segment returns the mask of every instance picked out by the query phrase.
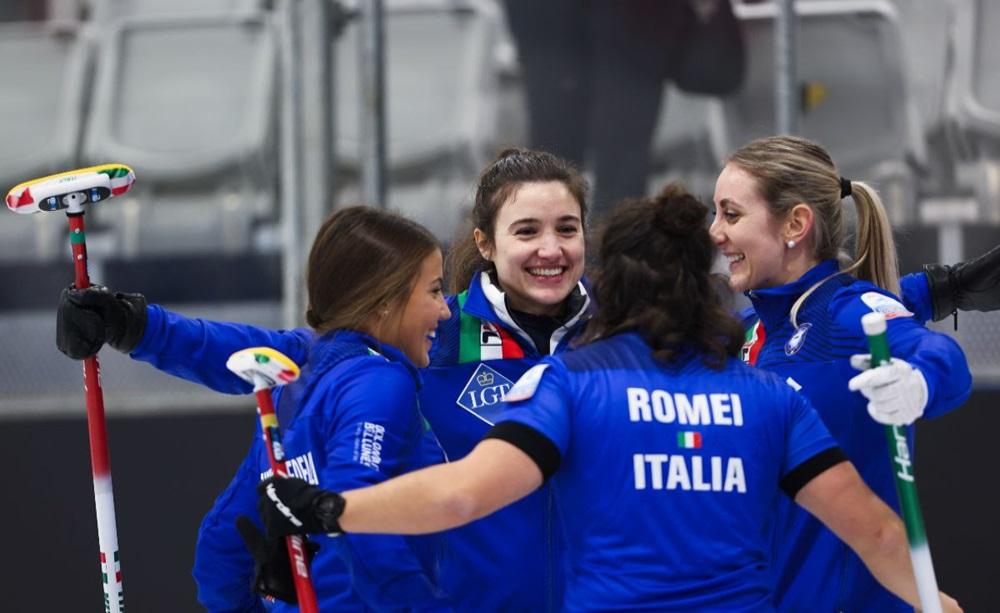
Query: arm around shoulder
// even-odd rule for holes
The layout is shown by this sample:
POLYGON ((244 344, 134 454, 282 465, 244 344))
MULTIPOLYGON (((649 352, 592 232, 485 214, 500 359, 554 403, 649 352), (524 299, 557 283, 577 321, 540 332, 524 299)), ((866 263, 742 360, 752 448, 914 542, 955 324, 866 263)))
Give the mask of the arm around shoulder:
POLYGON ((266 346, 280 351, 298 364, 305 363, 313 334, 305 329, 277 331, 239 323, 223 322, 188 317, 168 310, 158 305, 150 305, 147 310, 147 321, 142 338, 131 354, 134 359, 147 362, 162 371, 223 393, 247 394, 253 387, 228 370, 225 363, 232 353, 249 347, 266 346))

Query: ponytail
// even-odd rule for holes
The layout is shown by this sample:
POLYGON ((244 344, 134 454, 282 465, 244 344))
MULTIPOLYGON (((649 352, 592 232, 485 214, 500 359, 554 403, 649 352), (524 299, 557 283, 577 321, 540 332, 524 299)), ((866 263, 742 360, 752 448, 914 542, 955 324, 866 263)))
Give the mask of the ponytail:
POLYGON ((857 222, 854 261, 847 271, 860 278, 898 295, 900 291, 897 255, 891 227, 885 208, 878 194, 866 183, 859 181, 851 181, 851 196, 854 200, 857 213, 857 222))
POLYGON ((728 158, 728 162, 736 164, 756 179, 760 193, 775 219, 783 219, 794 206, 803 202, 814 211, 814 255, 818 260, 841 259, 846 235, 844 207, 846 197, 853 197, 858 218, 853 261, 847 258, 845 271, 899 295, 899 273, 891 227, 883 203, 873 188, 864 182, 847 180, 840 176, 829 154, 818 144, 798 136, 772 136, 755 140, 745 145, 728 158))

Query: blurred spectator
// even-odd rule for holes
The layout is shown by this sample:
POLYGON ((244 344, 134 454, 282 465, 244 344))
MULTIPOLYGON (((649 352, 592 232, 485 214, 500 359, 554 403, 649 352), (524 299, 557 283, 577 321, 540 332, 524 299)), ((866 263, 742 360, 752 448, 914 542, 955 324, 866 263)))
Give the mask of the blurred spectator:
POLYGON ((46 13, 47 3, 39 0, 2 0, 0 3, 0 22, 8 22, 42 20, 46 18, 46 13))
POLYGON ((593 171, 595 187, 593 202, 597 218, 622 197, 645 195, 650 162, 650 142, 656 126, 666 80, 681 74, 714 74, 709 65, 742 75, 742 42, 739 36, 719 37, 719 52, 703 44, 707 21, 717 33, 715 15, 728 20, 736 27, 728 0, 567 0, 504 0, 509 27, 516 42, 523 73, 529 119, 529 146, 555 153, 593 171), (687 58, 684 52, 693 47, 698 51, 687 58))

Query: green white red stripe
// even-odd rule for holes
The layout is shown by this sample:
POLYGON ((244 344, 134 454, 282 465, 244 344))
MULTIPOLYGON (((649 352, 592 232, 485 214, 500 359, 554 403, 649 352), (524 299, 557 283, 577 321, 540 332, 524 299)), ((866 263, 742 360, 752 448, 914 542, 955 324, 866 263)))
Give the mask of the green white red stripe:
POLYGON ((677 433, 677 443, 680 448, 702 448, 702 438, 701 433, 697 432, 686 431, 677 433))
POLYGON ((466 313, 463 308, 468 296, 467 291, 458 295, 460 314, 459 362, 462 363, 501 359, 524 358, 524 351, 514 338, 503 328, 492 323, 466 313))
POLYGON ((106 613, 124 613, 124 600, 122 576, 121 572, 114 511, 114 501, 110 474, 101 475, 95 474, 94 479, 95 502, 98 525, 98 533, 101 569, 104 593, 104 609, 106 613))
POLYGON ((113 552, 113 567, 108 565, 107 557, 104 551, 100 552, 100 557, 102 568, 102 580, 106 585, 108 582, 109 574, 113 572, 115 582, 120 583, 122 579, 121 574, 119 554, 117 550, 113 552))
POLYGON ((765 331, 761 321, 757 320, 752 326, 745 331, 745 341, 742 347, 741 358, 744 362, 751 365, 755 365, 759 356, 759 353, 766 339, 765 331))

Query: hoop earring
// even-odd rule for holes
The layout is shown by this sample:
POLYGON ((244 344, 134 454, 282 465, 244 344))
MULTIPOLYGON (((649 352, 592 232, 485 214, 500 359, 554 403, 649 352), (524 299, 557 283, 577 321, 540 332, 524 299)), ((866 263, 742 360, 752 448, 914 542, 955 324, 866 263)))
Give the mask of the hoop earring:
POLYGON ((793 249, 797 244, 795 240, 788 240, 786 244, 786 245, 788 249, 793 249))

